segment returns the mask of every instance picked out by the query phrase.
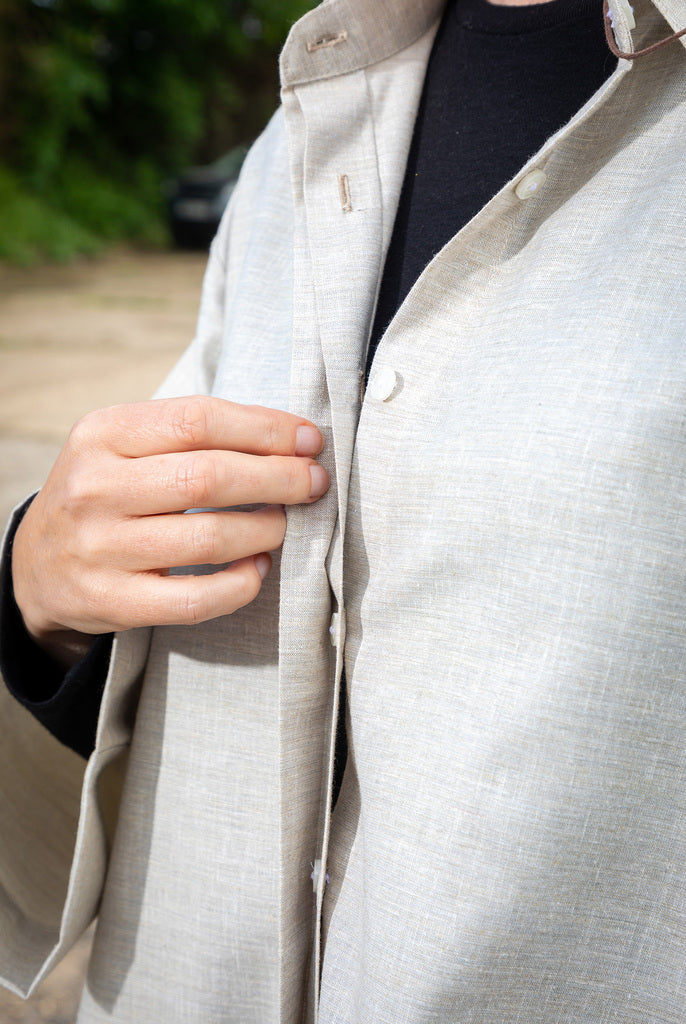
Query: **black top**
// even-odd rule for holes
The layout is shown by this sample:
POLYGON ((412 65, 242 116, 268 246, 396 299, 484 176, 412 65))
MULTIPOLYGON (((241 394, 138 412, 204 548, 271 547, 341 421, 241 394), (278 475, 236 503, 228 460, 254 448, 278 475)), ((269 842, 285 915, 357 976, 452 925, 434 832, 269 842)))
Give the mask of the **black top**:
POLYGON ((7 547, 7 555, 1 568, 0 583, 0 670, 9 690, 60 741, 86 758, 94 749, 97 724, 113 638, 111 634, 98 637, 85 656, 68 672, 32 641, 24 627, 22 618, 14 599, 11 576, 11 556, 13 536, 22 517, 18 517, 7 547))
POLYGON ((386 260, 369 353, 368 370, 378 341, 423 269, 446 242, 450 240, 593 95, 617 65, 604 37, 602 0, 559 0, 522 7, 504 7, 483 0, 450 0, 430 57, 393 234, 386 260))
MULTIPOLYGON (((563 126, 602 84, 617 64, 605 43, 601 0, 558 0, 522 7, 499 6, 483 0, 449 0, 430 58, 382 282, 368 358, 369 368, 380 338, 419 275, 435 254, 505 185, 554 132, 563 126)), ((10 691, 63 743, 87 757, 92 749, 112 637, 98 638, 88 655, 67 674, 30 641, 12 596, 9 565, 4 565, 0 598, 0 667, 10 691)), ((340 723, 335 786, 336 794, 345 760, 345 733, 340 723)))

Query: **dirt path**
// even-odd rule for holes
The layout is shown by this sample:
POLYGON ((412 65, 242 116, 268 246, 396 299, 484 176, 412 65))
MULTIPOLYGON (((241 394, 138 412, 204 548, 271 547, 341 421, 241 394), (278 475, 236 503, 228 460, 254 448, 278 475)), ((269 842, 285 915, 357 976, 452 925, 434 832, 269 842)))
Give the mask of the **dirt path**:
POLYGON ((29 271, 0 267, 0 509, 2 513, 43 478, 74 420, 92 408, 149 397, 193 335, 205 258, 202 254, 134 254, 121 251, 96 261, 29 271))
MULTIPOLYGON (((71 266, 25 271, 0 267, 0 519, 4 522, 13 505, 43 482, 73 421, 91 409, 120 402, 147 399, 191 339, 194 329, 205 257, 197 254, 145 254, 118 252, 99 260, 71 266)), ((91 941, 87 936, 26 1003, 0 989, 0 1024, 73 1024, 91 941)))

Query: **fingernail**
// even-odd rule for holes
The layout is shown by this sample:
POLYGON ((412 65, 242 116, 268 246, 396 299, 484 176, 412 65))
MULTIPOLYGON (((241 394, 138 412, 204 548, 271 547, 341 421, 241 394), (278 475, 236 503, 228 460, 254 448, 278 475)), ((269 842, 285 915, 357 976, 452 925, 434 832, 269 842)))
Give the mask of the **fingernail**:
POLYGON ((256 556, 254 560, 256 568, 261 578, 264 579, 271 569, 272 561, 268 554, 263 553, 256 556))
POLYGON ((320 465, 314 464, 310 466, 311 480, 311 489, 310 498, 315 499, 319 498, 328 490, 329 484, 329 475, 320 465))
POLYGON ((302 425, 296 429, 296 445, 295 454, 299 456, 312 456, 318 454, 323 446, 323 439, 318 429, 312 426, 302 425))

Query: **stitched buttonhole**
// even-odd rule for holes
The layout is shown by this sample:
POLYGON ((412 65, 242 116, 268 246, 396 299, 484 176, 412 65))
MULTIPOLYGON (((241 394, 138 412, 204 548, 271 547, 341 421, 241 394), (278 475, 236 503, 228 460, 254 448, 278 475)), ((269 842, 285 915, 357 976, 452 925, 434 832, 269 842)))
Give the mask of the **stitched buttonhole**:
POLYGON ((340 43, 346 41, 349 35, 345 30, 335 35, 330 35, 322 37, 314 41, 307 41, 307 51, 311 53, 324 48, 336 46, 340 43))
POLYGON ((349 180, 347 175, 339 175, 338 179, 339 189, 339 193, 342 211, 346 213, 352 212, 352 204, 349 180))

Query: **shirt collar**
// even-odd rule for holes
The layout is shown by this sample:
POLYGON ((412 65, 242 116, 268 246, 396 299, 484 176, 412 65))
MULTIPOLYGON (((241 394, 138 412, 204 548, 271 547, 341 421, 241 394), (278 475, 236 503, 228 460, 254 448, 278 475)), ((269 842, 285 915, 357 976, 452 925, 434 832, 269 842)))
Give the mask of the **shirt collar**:
POLYGON ((293 27, 282 52, 280 64, 282 85, 286 87, 355 71, 387 58, 410 45, 428 31, 441 15, 446 0, 326 0, 321 5, 308 13, 293 27))
MULTIPOLYGON (((428 31, 441 15, 446 0, 325 0, 318 7, 308 13, 293 27, 282 52, 280 64, 282 86, 287 87, 358 70, 391 56, 410 45, 428 31)), ((675 32, 686 27, 686 5, 683 0, 650 0, 675 32)), ((679 41, 686 47, 685 36, 679 41)))

